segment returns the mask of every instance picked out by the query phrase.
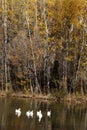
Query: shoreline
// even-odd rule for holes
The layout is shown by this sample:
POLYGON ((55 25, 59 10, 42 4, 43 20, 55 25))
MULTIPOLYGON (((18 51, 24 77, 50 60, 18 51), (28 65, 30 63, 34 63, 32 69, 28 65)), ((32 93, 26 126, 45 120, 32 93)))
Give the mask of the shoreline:
POLYGON ((69 103, 82 104, 87 104, 87 95, 79 95, 77 96, 73 94, 71 95, 67 95, 63 97, 58 97, 58 98, 51 96, 53 95, 48 95, 38 94, 40 95, 32 94, 34 95, 30 94, 24 94, 19 92, 15 93, 10 94, 12 93, 0 92, 0 97, 7 97, 20 98, 26 99, 25 98, 29 99, 27 98, 36 99, 48 101, 59 102, 69 103))

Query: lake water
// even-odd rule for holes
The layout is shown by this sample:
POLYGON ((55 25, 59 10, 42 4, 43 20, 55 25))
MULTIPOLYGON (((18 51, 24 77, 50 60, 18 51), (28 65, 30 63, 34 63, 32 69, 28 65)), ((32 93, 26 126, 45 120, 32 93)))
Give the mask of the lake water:
POLYGON ((59 103, 53 102, 51 103, 47 102, 43 102, 39 100, 24 99, 4 98, 0 98, 0 130, 87 130, 87 106, 81 105, 74 105, 59 103), (29 110, 33 110, 34 111, 34 115, 33 118, 30 118, 28 119, 25 112, 29 110), (39 110, 41 110, 43 115, 43 117, 41 121, 39 123, 38 118, 36 112, 39 110), (20 107, 22 112, 22 113, 20 117, 17 117, 17 115, 15 115, 15 109, 20 107), (47 116, 47 111, 50 110, 51 110, 52 114, 50 118, 48 117, 47 116))

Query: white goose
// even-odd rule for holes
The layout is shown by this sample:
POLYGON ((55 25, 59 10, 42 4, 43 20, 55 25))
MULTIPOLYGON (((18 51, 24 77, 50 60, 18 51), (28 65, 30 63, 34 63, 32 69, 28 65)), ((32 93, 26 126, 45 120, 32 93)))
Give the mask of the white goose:
POLYGON ((48 117, 51 117, 51 111, 48 111, 47 114, 48 117))
POLYGON ((26 114, 26 115, 29 119, 30 115, 30 111, 27 111, 26 114))
POLYGON ((31 117, 33 118, 33 109, 32 111, 28 111, 27 110, 26 115, 28 118, 31 117))
POLYGON ((19 108, 15 110, 15 114, 19 117, 21 116, 21 108, 19 108))
POLYGON ((41 110, 40 110, 38 111, 37 112, 37 113, 38 118, 41 113, 41 110))
POLYGON ((39 118, 39 122, 40 122, 43 116, 41 110, 39 111, 37 111, 37 117, 39 118))

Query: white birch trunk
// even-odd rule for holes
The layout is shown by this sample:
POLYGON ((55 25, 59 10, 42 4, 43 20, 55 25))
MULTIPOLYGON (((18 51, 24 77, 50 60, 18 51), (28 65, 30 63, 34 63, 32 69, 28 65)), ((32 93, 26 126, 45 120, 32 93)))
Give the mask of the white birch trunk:
MULTIPOLYGON (((39 92, 41 93, 41 90, 38 82, 38 79, 37 79, 37 70, 36 70, 35 55, 34 56, 33 43, 31 38, 31 34, 30 34, 30 23, 29 23, 29 16, 27 15, 27 11, 25 6, 25 16, 26 16, 27 27, 28 27, 28 35, 29 35, 30 45, 31 45, 31 53, 32 53, 32 57, 33 57, 34 78, 35 77, 35 84, 37 85, 35 86, 35 93, 38 93, 39 92)), ((37 9, 36 9, 36 15, 37 15, 37 9)), ((36 24, 37 27, 37 24, 36 24)), ((32 90, 33 90, 33 87, 32 90)), ((36 17, 37 18, 37 16, 36 17)), ((36 7, 37 8, 37 7, 36 7)), ((32 86, 31 86, 32 87, 32 86)))
POLYGON ((46 41, 44 51, 44 85, 45 83, 45 76, 47 76, 47 91, 49 94, 50 90, 49 81, 50 75, 50 71, 49 58, 49 50, 48 39, 48 35, 49 31, 48 33, 48 27, 46 15, 46 0, 44 0, 44 4, 43 2, 44 6, 44 10, 43 14, 45 27, 46 35, 46 41), (47 73, 46 71, 47 69, 47 73), (48 64, 48 65, 47 66, 47 64, 48 64))

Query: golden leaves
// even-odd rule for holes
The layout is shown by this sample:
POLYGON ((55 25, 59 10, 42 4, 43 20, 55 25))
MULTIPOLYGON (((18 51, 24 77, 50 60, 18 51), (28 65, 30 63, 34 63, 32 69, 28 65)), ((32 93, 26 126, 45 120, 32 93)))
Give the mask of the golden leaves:
POLYGON ((0 7, 0 15, 2 13, 2 9, 0 7))

